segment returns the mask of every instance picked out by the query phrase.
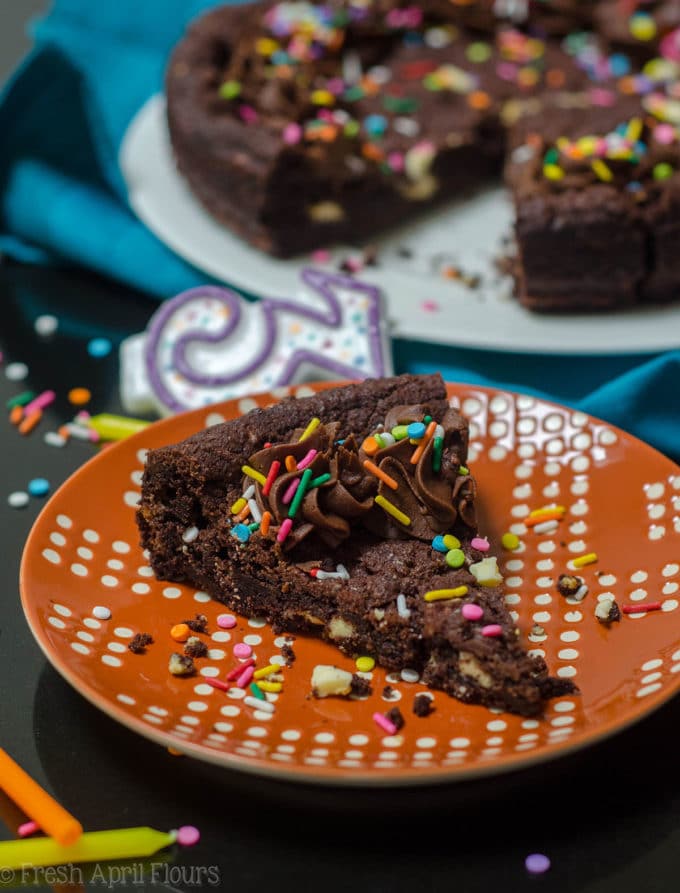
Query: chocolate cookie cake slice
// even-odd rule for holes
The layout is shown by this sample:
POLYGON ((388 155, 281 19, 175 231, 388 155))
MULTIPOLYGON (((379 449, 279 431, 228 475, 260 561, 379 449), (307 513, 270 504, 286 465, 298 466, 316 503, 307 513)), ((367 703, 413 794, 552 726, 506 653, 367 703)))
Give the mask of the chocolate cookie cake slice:
POLYGON ((217 7, 193 22, 171 56, 166 77, 168 130, 178 170, 208 212, 260 250, 285 258, 336 242, 355 244, 487 181, 501 169, 504 150, 503 109, 509 98, 524 102, 538 96, 582 87, 590 79, 584 60, 560 46, 558 40, 541 40, 509 24, 497 0, 458 3, 442 0, 406 4, 401 0, 341 1, 330 3, 261 3, 217 7), (479 27, 493 29, 496 22, 502 23, 493 34, 480 34, 479 27))
POLYGON ((476 485, 466 466, 468 422, 449 404, 441 377, 404 375, 331 389, 305 399, 291 399, 203 431, 179 444, 151 451, 147 459, 138 518, 142 541, 158 578, 192 584, 242 614, 264 616, 277 630, 321 636, 349 655, 370 654, 387 670, 416 669, 425 683, 463 700, 530 716, 541 713, 546 699, 573 690, 572 684, 549 677, 544 660, 526 654, 505 603, 502 581, 485 541, 477 537, 475 513, 476 485))

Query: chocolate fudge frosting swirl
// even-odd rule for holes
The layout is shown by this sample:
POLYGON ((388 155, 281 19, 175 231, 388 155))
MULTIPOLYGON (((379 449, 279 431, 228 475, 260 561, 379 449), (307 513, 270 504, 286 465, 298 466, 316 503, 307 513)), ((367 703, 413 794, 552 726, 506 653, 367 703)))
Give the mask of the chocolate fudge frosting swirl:
MULTIPOLYGON (((311 480, 328 475, 320 484, 307 489, 294 517, 293 526, 282 547, 288 551, 313 533, 331 549, 350 537, 357 524, 384 538, 411 537, 429 541, 436 533, 474 531, 476 527, 474 508, 475 484, 471 476, 458 473, 467 452, 465 423, 456 412, 449 410, 440 423, 444 432, 440 471, 433 471, 433 438, 427 443, 417 463, 410 462, 416 446, 407 438, 385 446, 369 457, 353 434, 340 441, 336 424, 320 425, 310 437, 300 441, 301 432, 294 432, 292 442, 272 445, 252 454, 247 463, 267 478, 274 461, 281 464, 267 494, 262 484, 255 483, 257 507, 272 514, 272 528, 277 531, 289 516, 292 500, 288 491, 295 479, 301 477, 301 470, 287 471, 286 459, 292 456, 297 465, 314 451, 313 458, 304 465, 311 470, 311 480), (411 520, 403 525, 374 502, 380 494, 411 520), (365 467, 366 460, 398 484, 396 491, 365 467)), ((395 426, 422 420, 428 408, 417 405, 392 408, 385 421, 384 430, 389 432, 395 426)), ((243 485, 253 484, 248 478, 243 485)))

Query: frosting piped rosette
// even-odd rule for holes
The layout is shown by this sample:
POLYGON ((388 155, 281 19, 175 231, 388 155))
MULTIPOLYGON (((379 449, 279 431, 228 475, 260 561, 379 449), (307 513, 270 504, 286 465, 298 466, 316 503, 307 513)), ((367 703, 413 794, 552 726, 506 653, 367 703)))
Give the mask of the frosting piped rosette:
POLYGON ((438 533, 453 531, 469 535, 477 528, 474 507, 475 483, 464 463, 467 452, 467 431, 459 415, 451 409, 438 420, 431 417, 426 406, 414 405, 392 408, 380 428, 360 441, 352 434, 338 440, 338 424, 313 419, 305 431, 296 431, 291 442, 269 444, 251 456, 244 468, 244 496, 233 531, 235 536, 256 535, 274 538, 287 552, 311 537, 333 549, 351 536, 353 528, 358 524, 384 539, 409 537, 430 542, 438 533), (246 526, 248 511, 255 521, 246 526))

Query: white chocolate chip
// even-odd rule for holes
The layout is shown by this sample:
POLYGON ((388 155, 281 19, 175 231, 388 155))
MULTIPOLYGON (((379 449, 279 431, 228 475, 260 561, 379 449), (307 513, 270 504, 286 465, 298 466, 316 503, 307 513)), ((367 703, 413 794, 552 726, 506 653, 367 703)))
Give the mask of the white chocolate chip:
POLYGON ((439 181, 432 174, 427 174, 420 179, 410 183, 401 183, 397 186, 398 190, 403 197, 412 201, 423 201, 432 197, 439 188, 439 181))
POLYGON ((339 639, 348 638, 355 634, 355 628, 349 623, 340 617, 337 616, 332 618, 329 624, 329 637, 333 639, 339 639))
POLYGON ((436 155, 436 151, 434 145, 428 142, 421 142, 412 147, 404 156, 404 169, 409 179, 415 182, 420 181, 429 176, 433 161, 436 155))
POLYGON ((316 665, 313 670, 311 681, 312 691, 315 697, 319 698, 323 698, 331 696, 346 696, 351 692, 352 678, 352 673, 333 666, 327 665, 316 665))
POLYGON ((464 675, 473 679, 483 687, 488 689, 492 687, 493 681, 491 677, 480 665, 475 657, 470 652, 460 651, 459 656, 458 670, 464 675))
POLYGON ((199 534, 199 530, 196 526, 192 526, 187 528, 182 535, 183 542, 187 544, 194 542, 197 538, 199 534))
POLYGON ((469 569, 472 574, 480 585, 489 586, 495 586, 499 585, 504 581, 498 569, 496 557, 492 556, 470 565, 469 569))
POLYGON ((332 201, 323 201, 307 207, 308 216, 314 221, 324 223, 342 221, 345 217, 344 209, 336 202, 332 201))

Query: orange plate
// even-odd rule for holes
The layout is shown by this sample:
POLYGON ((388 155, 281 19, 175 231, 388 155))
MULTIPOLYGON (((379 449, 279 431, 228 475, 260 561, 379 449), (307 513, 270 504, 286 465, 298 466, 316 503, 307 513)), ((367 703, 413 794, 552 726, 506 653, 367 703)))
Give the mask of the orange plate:
POLYGON ((470 461, 480 484, 482 530, 492 541, 506 580, 508 605, 516 614, 523 642, 545 656, 552 673, 575 680, 582 694, 553 700, 541 720, 529 720, 464 704, 433 691, 435 712, 426 719, 412 714, 413 695, 427 689, 376 668, 372 674, 373 695, 363 701, 310 699, 310 675, 315 664, 332 663, 351 670, 353 662, 329 645, 308 637, 295 639, 295 665, 282 671, 286 681, 272 715, 245 706, 238 688, 225 693, 208 686, 201 677, 222 677, 235 665, 232 648, 243 639, 253 646, 260 666, 276 660, 284 641, 257 618, 241 618, 230 632, 217 629, 215 617, 226 609, 189 587, 156 581, 140 548, 134 518, 146 449, 180 440, 206 425, 276 399, 266 394, 164 420, 96 456, 73 475, 48 503, 34 526, 23 555, 21 582, 23 607, 35 637, 53 666, 92 703, 136 732, 194 757, 250 772, 309 781, 375 785, 425 783, 489 774, 558 756, 620 730, 669 699, 680 686, 680 640, 677 609, 680 574, 680 469, 665 457, 630 436, 588 416, 524 395, 451 384, 448 392, 471 421, 470 461), (199 611, 209 616, 210 657, 199 661, 200 676, 180 679, 168 675, 168 656, 176 647, 169 635, 170 627, 199 611), (600 560, 580 571, 590 590, 582 604, 571 603, 556 592, 555 581, 572 556, 595 551, 600 560), (628 615, 608 629, 598 623, 593 613, 599 595, 612 592, 620 604, 662 600, 663 610, 628 615), (556 533, 542 535, 525 528, 521 520, 532 509, 554 502, 568 507, 556 533), (371 717, 398 704, 407 722, 400 735, 386 737, 371 717), (150 632, 155 640, 145 656, 132 655, 126 644, 135 632, 150 632), (522 545, 513 553, 497 545, 506 529, 518 532, 522 545), (112 619, 98 622, 91 613, 96 604, 111 608, 112 619), (387 702, 381 693, 388 682, 395 690, 394 700, 387 702), (530 635, 534 623, 543 628, 543 635, 530 635))

